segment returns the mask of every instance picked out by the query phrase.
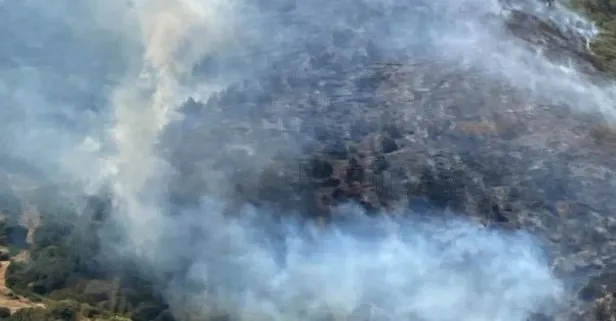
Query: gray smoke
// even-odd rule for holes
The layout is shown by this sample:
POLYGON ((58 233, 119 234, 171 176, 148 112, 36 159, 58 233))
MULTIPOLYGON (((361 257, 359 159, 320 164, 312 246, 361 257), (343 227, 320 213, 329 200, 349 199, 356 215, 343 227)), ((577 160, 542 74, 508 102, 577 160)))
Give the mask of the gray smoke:
MULTIPOLYGON (((450 319, 523 321, 535 312, 550 313, 562 290, 559 281, 551 274, 535 242, 528 235, 487 230, 455 218, 441 221, 369 219, 353 206, 340 211, 354 213, 351 224, 335 228, 302 227, 298 222, 266 222, 273 213, 249 207, 236 219, 223 218, 224 192, 194 208, 180 208, 170 203, 168 186, 175 170, 161 154, 160 137, 174 120, 182 117, 177 108, 189 97, 203 102, 234 84, 268 74, 288 60, 307 61, 315 47, 339 52, 337 64, 355 68, 375 63, 416 58, 454 63, 484 70, 489 77, 505 81, 542 99, 614 120, 612 85, 597 85, 570 65, 553 62, 512 36, 501 23, 511 7, 494 0, 423 0, 302 1, 176 0, 94 1, 78 4, 68 1, 47 2, 32 0, 0 2, 0 49, 0 91, 3 95, 0 131, 3 157, 34 165, 58 184, 92 194, 104 186, 111 189, 114 199, 114 218, 123 226, 126 242, 112 246, 124 255, 137 258, 155 276, 172 274, 172 281, 160 283, 179 317, 191 310, 197 315, 230 314, 239 319, 317 320, 326 316, 368 318, 444 320, 450 319), (194 72, 205 65, 209 72, 194 72)), ((534 12, 563 28, 589 38, 597 34, 592 26, 560 5, 548 13, 539 2, 524 1, 520 9, 534 12)), ((324 71, 297 64, 292 69, 319 78, 324 71)), ((225 191, 224 179, 213 177, 225 191)))

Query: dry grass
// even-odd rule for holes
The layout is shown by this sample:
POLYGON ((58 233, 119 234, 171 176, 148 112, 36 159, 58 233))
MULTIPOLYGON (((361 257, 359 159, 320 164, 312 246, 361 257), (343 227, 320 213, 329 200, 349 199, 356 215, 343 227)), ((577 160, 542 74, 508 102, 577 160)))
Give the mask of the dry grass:
POLYGON ((498 129, 496 124, 492 122, 482 121, 475 121, 477 122, 469 121, 459 122, 458 128, 463 132, 469 134, 498 134, 498 129))

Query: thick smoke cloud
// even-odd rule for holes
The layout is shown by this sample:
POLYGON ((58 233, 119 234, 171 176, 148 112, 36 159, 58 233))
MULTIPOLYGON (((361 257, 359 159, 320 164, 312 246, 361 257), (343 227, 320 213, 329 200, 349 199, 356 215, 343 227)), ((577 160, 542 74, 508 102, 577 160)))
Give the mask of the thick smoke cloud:
MULTIPOLYGON (((306 227, 292 221, 266 222, 273 213, 248 207, 237 219, 224 218, 223 197, 205 200, 198 206, 186 208, 170 203, 168 186, 175 170, 161 154, 160 137, 172 121, 183 116, 175 109, 190 96, 202 101, 238 82, 274 72, 291 57, 310 56, 315 47, 341 52, 334 64, 354 69, 380 62, 404 60, 410 57, 460 64, 484 70, 488 76, 507 81, 539 98, 614 119, 612 87, 596 86, 570 66, 552 62, 508 33, 502 23, 508 7, 497 1, 459 0, 406 1, 384 0, 301 1, 138 0, 130 2, 102 0, 79 4, 66 1, 5 1, 0 4, 0 34, 4 40, 0 46, 0 91, 3 95, 0 130, 3 158, 31 164, 58 184, 80 188, 85 193, 94 193, 103 187, 111 190, 114 200, 114 218, 122 225, 126 242, 112 246, 124 255, 137 258, 155 278, 172 275, 171 282, 160 282, 179 317, 192 307, 199 314, 228 313, 239 319, 292 319, 315 320, 331 315, 338 317, 443 320, 455 319, 524 321, 533 312, 550 312, 561 290, 532 238, 525 235, 486 230, 455 219, 441 221, 368 219, 355 207, 340 209, 355 214, 350 221, 330 228, 306 227)), ((595 29, 559 5, 548 13, 538 3, 527 2, 523 9, 545 16, 566 30, 592 37, 595 29)), ((318 78, 324 76, 306 66, 292 66, 318 78)))

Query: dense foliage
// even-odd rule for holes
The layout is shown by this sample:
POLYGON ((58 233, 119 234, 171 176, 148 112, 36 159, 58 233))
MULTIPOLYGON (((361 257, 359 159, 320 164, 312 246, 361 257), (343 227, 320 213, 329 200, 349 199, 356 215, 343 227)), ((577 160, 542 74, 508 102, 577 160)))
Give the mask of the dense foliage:
POLYGON ((596 23, 600 30, 599 36, 591 45, 592 50, 599 60, 603 68, 613 73, 616 72, 616 1, 612 0, 571 0, 573 7, 585 14, 596 23))
MULTIPOLYGON (((5 308, 0 309, 0 320, 133 320, 138 321, 173 320, 170 313, 149 284, 140 278, 137 271, 117 268, 117 263, 111 266, 100 254, 99 229, 106 225, 103 219, 105 208, 99 200, 93 200, 86 208, 87 215, 79 215, 69 208, 60 204, 66 200, 59 198, 50 200, 49 195, 56 195, 49 191, 39 191, 36 196, 33 201, 40 210, 40 222, 29 245, 26 241, 28 230, 17 221, 4 217, 0 224, 0 245, 11 250, 14 255, 23 250, 28 254, 27 259, 12 260, 6 271, 6 284, 15 294, 43 304, 45 308, 35 307, 20 309, 11 315, 9 310, 5 308)), ((9 253, 0 252, 0 259, 9 260, 9 253)), ((9 197, 4 200, 13 201, 15 197, 9 197)), ((2 201, 0 206, 6 206, 7 201, 2 201)))

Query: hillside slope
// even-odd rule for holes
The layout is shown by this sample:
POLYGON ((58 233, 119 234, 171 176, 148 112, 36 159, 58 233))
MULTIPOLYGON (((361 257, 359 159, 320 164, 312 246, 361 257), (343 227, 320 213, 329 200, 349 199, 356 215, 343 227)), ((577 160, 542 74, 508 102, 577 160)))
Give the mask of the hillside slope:
MULTIPOLYGON (((217 240, 216 219, 209 211, 193 211, 207 195, 225 200, 223 213, 231 218, 242 216, 245 203, 275 213, 294 213, 330 226, 345 225, 336 206, 358 202, 368 214, 460 216, 497 231, 527 231, 536 236, 547 255, 551 272, 567 281, 566 309, 530 316, 535 319, 608 321, 616 318, 614 299, 616 256, 616 197, 616 132, 611 104, 614 100, 612 56, 609 47, 611 8, 608 2, 578 1, 576 5, 597 20, 601 33, 593 40, 595 29, 557 2, 553 7, 533 1, 504 1, 498 12, 469 7, 444 18, 470 14, 473 23, 460 22, 461 33, 476 29, 476 43, 434 44, 437 49, 449 48, 451 52, 424 51, 422 38, 408 55, 404 48, 386 56, 369 37, 390 26, 378 18, 385 15, 370 7, 349 19, 366 28, 342 28, 329 35, 329 22, 309 24, 302 20, 294 27, 315 32, 299 49, 284 52, 263 72, 249 75, 206 100, 192 97, 178 109, 182 117, 168 125, 156 147, 175 171, 164 187, 170 192, 163 237, 147 247, 156 257, 150 265, 126 254, 132 246, 113 210, 113 195, 105 194, 75 197, 61 185, 36 186, 19 204, 20 189, 13 179, 0 180, 3 196, 0 210, 9 213, 0 233, 2 245, 12 250, 12 262, 0 275, 19 298, 0 312, 2 320, 123 320, 145 321, 226 319, 242 311, 218 311, 198 295, 211 291, 206 280, 194 281, 194 274, 211 255, 206 245, 217 240), (35 206, 41 212, 35 219, 23 220, 35 206), (483 57, 473 54, 477 48, 488 53, 483 57), (477 31, 477 25, 490 33, 477 31)), ((419 0, 415 8, 399 8, 400 14, 430 17, 440 8, 419 0)), ((0 158, 2 170, 18 177, 28 171, 19 160, 0 158)), ((230 286, 230 293, 243 286, 241 270, 236 276, 241 281, 213 280, 230 286)), ((207 59, 194 72, 209 75, 207 59)), ((223 247, 233 254, 233 241, 223 247)), ((153 224, 138 231, 154 230, 153 224)))
MULTIPOLYGON (((179 202, 186 202, 206 192, 220 192, 220 178, 239 201, 303 211, 337 221, 330 214, 331 207, 354 200, 373 212, 410 208, 420 212, 425 208, 446 208, 475 217, 484 224, 501 228, 529 230, 542 238, 549 248, 552 265, 559 275, 583 280, 571 285, 578 296, 569 298, 574 308, 561 317, 567 319, 602 319, 612 314, 611 295, 609 277, 615 261, 614 180, 616 138, 610 117, 595 111, 592 90, 577 95, 568 84, 560 85, 559 74, 542 65, 536 66, 555 79, 548 86, 531 73, 502 76, 491 68, 481 68, 459 61, 435 61, 415 56, 391 64, 339 63, 347 58, 333 48, 322 48, 313 55, 327 57, 317 80, 292 68, 314 62, 287 61, 288 77, 277 74, 265 79, 244 83, 202 103, 191 101, 185 107, 188 119, 169 133, 170 157, 182 174, 176 196, 179 202), (338 67, 337 62, 346 67, 329 74, 328 69, 338 67), (532 83, 537 80, 536 87, 520 86, 519 82, 532 83), (259 97, 259 106, 247 97, 259 97), (209 119, 200 124, 198 119, 209 119)), ((595 90, 609 92, 610 58, 594 51, 603 39, 592 40, 579 29, 568 29, 558 23, 566 18, 551 8, 529 10, 514 5, 503 19, 486 16, 486 23, 515 37, 503 39, 505 49, 508 41, 524 43, 531 52, 558 65, 572 66, 585 73, 573 75, 601 87, 595 90)), ((308 70, 319 70, 318 64, 308 70)))

